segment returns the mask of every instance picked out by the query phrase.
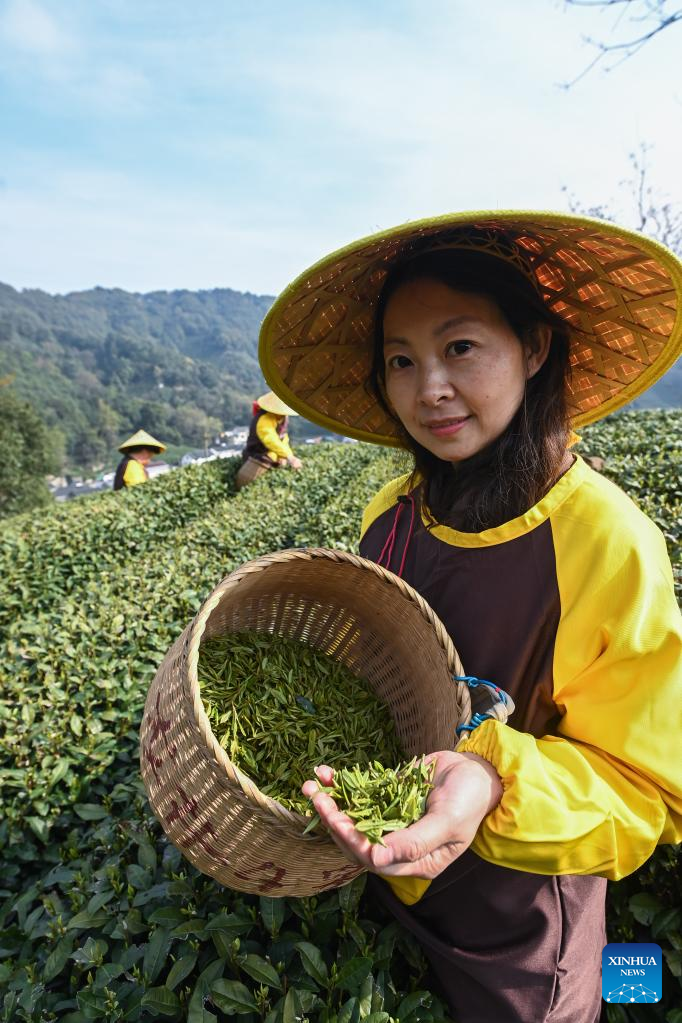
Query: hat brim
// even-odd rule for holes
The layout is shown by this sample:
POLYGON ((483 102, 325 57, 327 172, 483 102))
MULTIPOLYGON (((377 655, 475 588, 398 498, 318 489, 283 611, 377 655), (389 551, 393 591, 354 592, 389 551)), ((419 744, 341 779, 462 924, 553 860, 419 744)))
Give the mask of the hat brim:
POLYGON ((123 453, 132 448, 145 448, 160 453, 166 451, 166 445, 163 444, 143 429, 137 431, 118 447, 118 450, 123 453))
POLYGON ((263 395, 256 400, 256 404, 264 411, 272 414, 284 416, 297 416, 300 414, 285 404, 277 395, 272 392, 268 392, 267 394, 263 395))
POLYGON ((260 365, 268 385, 286 404, 322 427, 360 440, 400 447, 397 427, 366 387, 372 356, 375 305, 392 264, 421 252, 443 247, 485 251, 512 262, 535 279, 548 306, 566 319, 573 329, 568 403, 573 427, 585 426, 627 404, 653 384, 673 365, 682 348, 682 264, 670 251, 656 241, 604 221, 561 213, 522 211, 456 213, 413 222, 364 238, 328 255, 304 272, 281 293, 263 321, 259 344, 260 365))
POLYGON ((145 449, 156 452, 158 454, 162 453, 166 451, 166 446, 153 445, 141 443, 132 444, 119 446, 118 450, 123 453, 132 449, 145 449))

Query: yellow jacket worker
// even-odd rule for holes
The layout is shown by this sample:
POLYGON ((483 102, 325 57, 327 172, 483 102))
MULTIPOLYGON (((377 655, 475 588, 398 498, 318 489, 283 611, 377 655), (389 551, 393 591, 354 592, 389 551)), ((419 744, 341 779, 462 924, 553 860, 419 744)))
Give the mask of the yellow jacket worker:
POLYGON ((116 491, 143 483, 149 478, 146 467, 155 456, 166 450, 166 446, 154 438, 144 430, 139 430, 120 445, 118 450, 122 452, 124 456, 117 467, 112 488, 116 491))
MULTIPOLYGON (((350 437, 409 449, 415 469, 382 488, 364 512, 360 553, 399 574, 429 602, 446 627, 474 684, 490 681, 510 693, 516 708, 506 724, 490 719, 462 729, 457 749, 436 751, 434 785, 423 819, 373 847, 312 779, 303 786, 340 848, 371 871, 376 892, 423 946, 459 1023, 596 1023, 599 1017, 606 878, 617 880, 640 868, 658 844, 682 841, 682 628, 664 536, 624 493, 571 452, 572 429, 597 420, 634 399, 671 367, 682 347, 682 264, 662 245, 609 223, 563 214, 509 211, 454 214, 397 227, 337 251, 300 276, 279 298, 262 324, 260 358, 265 377, 278 394, 309 419, 350 437)), ((330 782, 330 768, 316 768, 322 786, 330 782)))
POLYGON ((238 490, 272 468, 286 466, 296 470, 300 469, 302 464, 292 451, 288 436, 288 416, 297 414, 281 401, 271 390, 254 401, 252 419, 246 445, 242 453, 242 465, 236 477, 236 486, 238 490))

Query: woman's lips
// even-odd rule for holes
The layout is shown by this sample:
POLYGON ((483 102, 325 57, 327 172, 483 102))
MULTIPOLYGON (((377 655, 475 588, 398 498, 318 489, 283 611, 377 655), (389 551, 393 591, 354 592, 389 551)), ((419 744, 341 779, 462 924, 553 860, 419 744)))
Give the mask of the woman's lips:
POLYGON ((456 433, 464 427, 468 421, 470 417, 454 417, 426 423, 424 424, 429 431, 437 436, 448 436, 456 433))

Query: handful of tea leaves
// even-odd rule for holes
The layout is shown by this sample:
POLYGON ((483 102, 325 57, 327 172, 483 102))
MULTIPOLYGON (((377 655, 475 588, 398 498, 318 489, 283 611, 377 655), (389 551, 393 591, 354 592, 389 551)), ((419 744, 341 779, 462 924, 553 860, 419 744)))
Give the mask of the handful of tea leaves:
MULTIPOLYGON (((320 790, 331 795, 343 811, 354 821, 356 829, 364 834, 370 842, 383 844, 383 835, 407 827, 421 818, 426 811, 426 801, 431 788, 436 763, 425 764, 423 759, 416 759, 392 769, 385 768, 376 761, 363 770, 357 766, 335 770, 332 786, 319 785, 320 790)), ((312 831, 319 821, 319 816, 315 815, 305 831, 312 831)))
MULTIPOLYGON (((358 821, 370 841, 380 841, 382 834, 410 824, 421 816, 430 786, 429 769, 419 762, 400 766, 403 754, 389 713, 367 684, 339 662, 307 644, 275 635, 255 633, 232 633, 202 643, 199 654, 198 675, 202 700, 214 734, 235 764, 248 775, 262 791, 289 809, 307 815, 310 805, 300 790, 303 782, 313 776, 313 767, 323 762, 336 770, 333 794, 342 809, 358 821)), ((311 830, 317 822, 314 817, 306 830, 311 830)))

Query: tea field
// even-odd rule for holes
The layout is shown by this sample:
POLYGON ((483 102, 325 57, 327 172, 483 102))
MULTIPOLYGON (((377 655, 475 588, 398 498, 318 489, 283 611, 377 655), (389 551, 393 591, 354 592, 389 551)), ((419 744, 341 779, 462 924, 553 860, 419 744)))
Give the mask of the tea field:
MULTIPOLYGON (((239 1017, 246 1023, 360 1023, 427 1023, 448 1018, 442 1002, 429 989, 429 974, 417 945, 392 922, 364 888, 364 879, 318 898, 281 900, 237 894, 198 874, 165 839, 149 809, 139 777, 138 730, 146 690, 163 655, 216 583, 241 562, 284 547, 325 545, 354 550, 362 507, 382 483, 404 468, 396 454, 359 443, 306 448, 304 470, 269 474, 238 495, 234 491, 235 462, 215 462, 170 473, 130 492, 95 496, 4 521, 0 541, 0 862, 0 1021, 180 1021, 214 1023, 239 1017)), ((604 472, 625 489, 664 530, 681 589, 682 487, 682 412, 628 412, 585 430, 578 450, 605 458, 604 472)), ((665 846, 635 875, 609 889, 609 941, 658 941, 666 955, 664 1001, 653 1007, 608 1007, 610 1023, 659 1020, 682 1023, 682 856, 665 846)))

